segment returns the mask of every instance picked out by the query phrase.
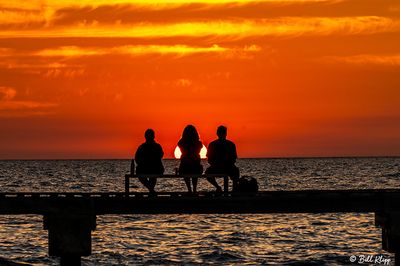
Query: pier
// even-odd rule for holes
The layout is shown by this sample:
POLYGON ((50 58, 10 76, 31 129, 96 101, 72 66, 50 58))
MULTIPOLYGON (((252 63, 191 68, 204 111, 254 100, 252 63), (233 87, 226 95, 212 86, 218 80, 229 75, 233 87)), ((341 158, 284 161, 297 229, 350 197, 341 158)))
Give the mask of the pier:
POLYGON ((48 231, 49 256, 60 256, 60 265, 80 265, 82 256, 89 256, 91 252, 91 232, 96 229, 96 216, 108 214, 210 214, 217 213, 221 214, 284 213, 375 213, 375 225, 382 228, 382 249, 395 254, 396 265, 400 265, 400 190, 386 190, 313 190, 291 191, 263 191, 253 195, 235 194, 229 193, 219 194, 203 192, 196 195, 191 195, 184 192, 173 192, 159 193, 155 196, 144 193, 125 192, 105 193, 0 193, 0 215, 16 215, 35 214, 44 216, 44 229, 48 231))

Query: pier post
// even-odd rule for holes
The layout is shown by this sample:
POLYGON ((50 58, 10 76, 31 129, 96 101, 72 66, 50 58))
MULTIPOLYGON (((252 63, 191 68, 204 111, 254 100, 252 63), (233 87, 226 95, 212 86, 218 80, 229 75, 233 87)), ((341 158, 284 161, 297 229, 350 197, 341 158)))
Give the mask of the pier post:
POLYGON ((60 257, 60 266, 76 266, 81 265, 81 256, 86 256, 91 255, 91 231, 95 229, 96 225, 96 216, 89 213, 68 213, 63 212, 59 213, 49 214, 44 216, 44 229, 48 230, 48 234, 49 256, 56 256, 60 257))
POLYGON ((125 190, 125 196, 127 197, 129 196, 130 182, 130 175, 125 175, 125 184, 124 182, 125 190))
POLYGON ((391 253, 395 253, 395 266, 400 266, 400 211, 387 211, 389 212, 375 213, 375 225, 382 227, 382 248, 386 251, 391 253))

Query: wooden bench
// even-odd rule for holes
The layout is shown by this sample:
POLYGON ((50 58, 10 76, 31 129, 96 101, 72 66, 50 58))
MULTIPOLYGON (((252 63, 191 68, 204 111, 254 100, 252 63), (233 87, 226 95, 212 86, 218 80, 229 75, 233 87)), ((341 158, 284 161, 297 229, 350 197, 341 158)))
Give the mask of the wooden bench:
POLYGON ((178 174, 178 175, 173 174, 155 175, 136 175, 126 174, 125 177, 125 193, 128 194, 130 193, 130 179, 133 178, 145 177, 146 178, 165 178, 169 179, 174 178, 178 178, 182 179, 186 177, 189 178, 206 178, 210 177, 219 178, 223 178, 223 191, 226 195, 229 191, 229 176, 226 174, 211 174, 191 175, 182 175, 178 174))

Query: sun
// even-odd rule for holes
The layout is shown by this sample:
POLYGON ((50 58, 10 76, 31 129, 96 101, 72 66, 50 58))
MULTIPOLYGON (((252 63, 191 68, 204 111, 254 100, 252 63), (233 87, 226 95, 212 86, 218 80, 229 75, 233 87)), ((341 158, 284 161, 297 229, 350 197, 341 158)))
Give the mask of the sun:
POLYGON ((181 158, 182 153, 179 147, 177 145, 174 151, 174 155, 176 159, 180 159, 180 156, 181 158))
POLYGON ((203 159, 207 158, 207 147, 206 149, 205 145, 203 145, 201 151, 200 150, 200 155, 201 159, 203 159))
MULTIPOLYGON (((203 159, 207 158, 207 149, 204 144, 201 149, 200 154, 201 159, 203 159)), ((182 154, 182 153, 179 147, 177 146, 174 151, 174 155, 176 159, 180 159, 180 158, 182 154)))

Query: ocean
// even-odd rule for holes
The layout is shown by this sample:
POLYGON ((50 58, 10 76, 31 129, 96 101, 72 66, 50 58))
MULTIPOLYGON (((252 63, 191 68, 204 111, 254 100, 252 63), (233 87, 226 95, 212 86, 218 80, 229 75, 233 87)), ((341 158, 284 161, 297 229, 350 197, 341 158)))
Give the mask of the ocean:
MULTIPOLYGON (((374 214, 348 213, 333 213, 331 214, 297 214, 195 215, 106 215, 97 217, 97 228, 92 235, 92 256, 83 257, 83 265, 273 265, 357 265, 349 260, 352 255, 377 256, 381 255, 394 265, 394 255, 381 250, 381 229, 374 226, 374 214)), ((400 157, 378 157, 376 158, 304 158, 282 159, 239 159, 237 164, 241 170, 241 174, 256 177, 262 190, 351 189, 400 188, 400 157)), ((6 160, 0 162, 0 192, 122 192, 124 188, 124 175, 130 170, 130 160, 6 160)), ((0 265, 16 263, 34 265, 59 265, 58 257, 47 257, 47 231, 43 230, 42 215, 4 216, 0 217, 0 265)), ((184 180, 158 180, 156 191, 185 191, 184 180)), ((166 173, 174 173, 174 168, 178 166, 178 160, 164 160, 166 173)), ((198 191, 212 190, 211 186, 204 180, 199 180, 198 191)), ((134 180, 131 191, 146 191, 134 180)))

